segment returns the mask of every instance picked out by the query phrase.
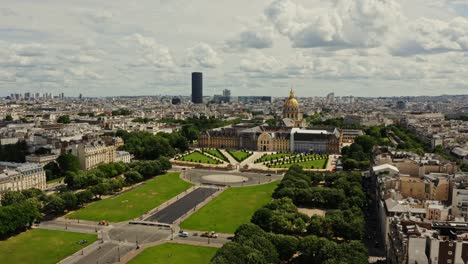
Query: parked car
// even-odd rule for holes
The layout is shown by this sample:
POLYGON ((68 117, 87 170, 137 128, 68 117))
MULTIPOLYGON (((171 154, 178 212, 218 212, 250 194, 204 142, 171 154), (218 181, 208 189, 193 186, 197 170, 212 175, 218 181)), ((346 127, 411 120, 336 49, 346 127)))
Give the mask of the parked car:
POLYGON ((206 232, 200 235, 201 237, 205 237, 216 238, 218 237, 218 234, 213 231, 209 232, 206 232))
POLYGON ((178 234, 180 235, 178 236, 183 237, 188 237, 189 236, 188 232, 182 232, 178 234))

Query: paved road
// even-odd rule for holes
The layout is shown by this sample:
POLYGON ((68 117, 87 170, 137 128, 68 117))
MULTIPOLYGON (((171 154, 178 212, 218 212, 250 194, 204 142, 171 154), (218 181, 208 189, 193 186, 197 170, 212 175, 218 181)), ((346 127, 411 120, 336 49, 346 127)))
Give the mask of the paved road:
POLYGON ((200 187, 178 200, 161 210, 157 212, 145 219, 145 221, 157 222, 171 224, 188 212, 194 208, 199 204, 219 190, 218 189, 210 188, 200 187))
POLYGON ((91 252, 87 254, 75 262, 72 263, 77 264, 85 264, 96 263, 100 264, 107 263, 116 263, 120 261, 118 260, 132 250, 136 248, 136 245, 111 242, 105 242, 97 248, 91 252))

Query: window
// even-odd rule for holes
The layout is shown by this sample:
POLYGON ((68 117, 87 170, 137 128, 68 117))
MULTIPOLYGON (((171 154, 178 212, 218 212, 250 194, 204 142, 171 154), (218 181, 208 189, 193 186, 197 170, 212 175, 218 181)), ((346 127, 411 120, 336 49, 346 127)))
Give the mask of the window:
POLYGON ((452 251, 448 251, 448 255, 452 255, 454 253, 452 251))
POLYGON ((447 264, 451 264, 452 262, 451 258, 450 260, 449 258, 447 261, 447 264))

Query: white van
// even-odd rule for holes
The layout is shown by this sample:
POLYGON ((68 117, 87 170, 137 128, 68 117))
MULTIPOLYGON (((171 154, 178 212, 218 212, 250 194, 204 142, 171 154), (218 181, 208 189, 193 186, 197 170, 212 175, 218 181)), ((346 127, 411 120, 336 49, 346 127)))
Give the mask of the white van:
POLYGON ((180 235, 178 236, 183 237, 188 237, 189 236, 188 232, 182 232, 178 234, 180 235))

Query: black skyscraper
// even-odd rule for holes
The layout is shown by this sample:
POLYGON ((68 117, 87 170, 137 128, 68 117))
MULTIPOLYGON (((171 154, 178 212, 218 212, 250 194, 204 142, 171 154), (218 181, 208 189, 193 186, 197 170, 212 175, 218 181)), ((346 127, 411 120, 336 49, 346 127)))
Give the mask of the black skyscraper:
POLYGON ((193 72, 192 75, 192 102, 196 104, 200 104, 203 103, 203 80, 202 73, 200 72, 193 72))

